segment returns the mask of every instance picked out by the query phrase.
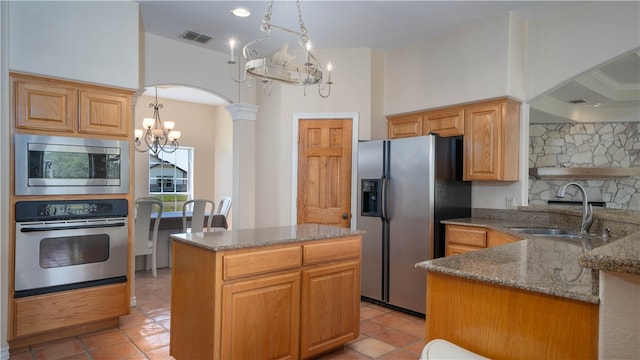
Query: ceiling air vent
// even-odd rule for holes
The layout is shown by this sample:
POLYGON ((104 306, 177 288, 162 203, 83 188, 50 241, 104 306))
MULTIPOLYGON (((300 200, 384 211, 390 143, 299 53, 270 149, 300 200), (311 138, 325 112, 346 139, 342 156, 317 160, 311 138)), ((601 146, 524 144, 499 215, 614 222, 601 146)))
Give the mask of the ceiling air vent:
POLYGON ((189 30, 188 30, 179 36, 184 39, 193 41, 204 44, 213 38, 213 36, 206 35, 189 30))
POLYGON ((580 104, 587 103, 587 100, 583 99, 578 99, 574 100, 570 100, 569 102, 575 104, 580 104))

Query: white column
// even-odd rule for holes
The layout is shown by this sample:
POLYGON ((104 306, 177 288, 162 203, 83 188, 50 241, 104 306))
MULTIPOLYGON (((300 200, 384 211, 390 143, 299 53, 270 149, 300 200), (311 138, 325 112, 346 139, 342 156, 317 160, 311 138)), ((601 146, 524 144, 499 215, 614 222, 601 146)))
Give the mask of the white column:
POLYGON ((255 197, 256 185, 255 172, 256 164, 255 141, 255 122, 257 113, 259 106, 250 104, 240 103, 234 103, 225 107, 230 114, 233 124, 233 165, 232 188, 233 229, 247 229, 255 227, 255 197))

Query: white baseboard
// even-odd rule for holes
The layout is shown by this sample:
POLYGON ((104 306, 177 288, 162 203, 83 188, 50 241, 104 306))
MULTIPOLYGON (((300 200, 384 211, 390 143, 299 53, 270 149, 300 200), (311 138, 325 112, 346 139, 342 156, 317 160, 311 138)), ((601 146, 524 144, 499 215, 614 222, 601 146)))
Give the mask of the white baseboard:
POLYGON ((136 296, 132 296, 130 300, 130 307, 136 307, 137 303, 137 301, 136 296))

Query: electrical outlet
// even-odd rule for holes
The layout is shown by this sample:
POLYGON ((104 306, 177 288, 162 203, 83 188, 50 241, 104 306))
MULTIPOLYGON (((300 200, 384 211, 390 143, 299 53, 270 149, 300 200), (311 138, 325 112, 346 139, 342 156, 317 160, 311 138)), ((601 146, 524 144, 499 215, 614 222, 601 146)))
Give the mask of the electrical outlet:
POLYGON ((505 208, 508 209, 513 209, 515 206, 515 198, 510 197, 506 197, 505 200, 505 208))

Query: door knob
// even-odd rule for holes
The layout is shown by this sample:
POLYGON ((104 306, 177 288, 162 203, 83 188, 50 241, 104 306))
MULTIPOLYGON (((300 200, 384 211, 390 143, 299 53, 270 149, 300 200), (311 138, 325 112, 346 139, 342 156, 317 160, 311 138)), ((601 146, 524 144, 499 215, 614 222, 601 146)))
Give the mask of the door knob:
POLYGON ((342 219, 348 219, 349 217, 348 213, 343 213, 342 215, 342 219))

